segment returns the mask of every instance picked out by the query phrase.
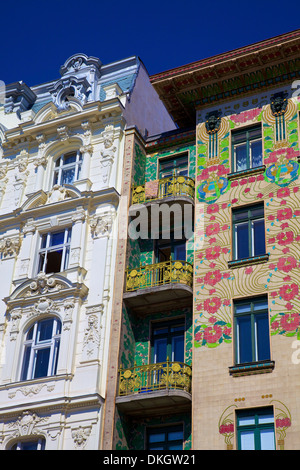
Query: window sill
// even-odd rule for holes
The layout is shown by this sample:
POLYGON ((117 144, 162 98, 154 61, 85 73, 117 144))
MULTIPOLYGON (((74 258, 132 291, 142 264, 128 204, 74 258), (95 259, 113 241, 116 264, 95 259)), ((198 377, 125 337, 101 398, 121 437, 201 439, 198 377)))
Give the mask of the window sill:
POLYGON ((252 168, 236 172, 228 174, 227 177, 230 180, 234 180, 236 179, 254 175, 264 173, 265 169, 266 169, 265 165, 262 165, 262 166, 254 168, 252 168))
POLYGON ((268 373, 272 372, 275 366, 275 362, 270 360, 265 361, 241 364, 230 367, 229 368, 229 374, 234 377, 257 374, 268 373))
POLYGON ((252 257, 235 260, 228 261, 228 268, 232 268, 230 269, 247 266, 255 264, 259 264, 267 262, 269 259, 269 254, 264 254, 266 255, 261 255, 252 257))

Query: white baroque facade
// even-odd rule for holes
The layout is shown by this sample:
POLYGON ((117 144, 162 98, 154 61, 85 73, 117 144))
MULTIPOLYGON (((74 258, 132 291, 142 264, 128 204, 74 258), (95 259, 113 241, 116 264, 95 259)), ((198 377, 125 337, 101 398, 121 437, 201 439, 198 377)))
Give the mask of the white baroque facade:
POLYGON ((61 78, 45 84, 29 87, 23 81, 7 85, 5 104, 0 107, 0 321, 0 449, 92 450, 101 449, 102 416, 105 399, 114 276, 124 152, 124 131, 133 124, 142 133, 154 134, 174 128, 174 124, 151 86, 144 65, 135 57, 105 65, 95 58, 77 54, 68 59, 60 70, 61 78))

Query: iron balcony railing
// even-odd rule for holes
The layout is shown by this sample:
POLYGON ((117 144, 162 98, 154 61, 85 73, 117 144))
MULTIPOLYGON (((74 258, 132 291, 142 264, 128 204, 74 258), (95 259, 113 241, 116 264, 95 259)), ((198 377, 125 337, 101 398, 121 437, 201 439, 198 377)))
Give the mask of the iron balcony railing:
POLYGON ((173 176, 149 182, 147 182, 143 185, 136 185, 132 187, 132 204, 141 204, 155 200, 158 200, 169 197, 173 197, 186 196, 190 198, 194 199, 195 191, 195 184, 194 180, 188 177, 184 176, 173 176))
POLYGON ((129 292, 141 289, 166 285, 174 283, 187 285, 192 288, 193 280, 193 266, 189 262, 169 259, 171 260, 154 264, 141 266, 138 268, 130 270, 126 269, 126 278, 125 291, 129 292))
POLYGON ((192 370, 190 366, 181 362, 170 362, 167 358, 166 362, 157 363, 146 365, 136 365, 131 368, 119 368, 119 396, 123 396, 138 393, 143 393, 167 389, 176 389, 186 391, 190 393, 191 389, 192 370))

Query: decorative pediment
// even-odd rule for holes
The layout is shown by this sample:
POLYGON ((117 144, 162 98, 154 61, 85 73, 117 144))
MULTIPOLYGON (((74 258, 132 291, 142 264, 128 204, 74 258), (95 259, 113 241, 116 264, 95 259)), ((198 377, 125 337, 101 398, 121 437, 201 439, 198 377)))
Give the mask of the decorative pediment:
POLYGON ((66 289, 69 289, 73 287, 73 284, 66 278, 58 274, 54 274, 48 275, 42 272, 40 272, 35 279, 29 279, 16 288, 9 298, 3 299, 7 302, 11 302, 18 299, 22 299, 31 298, 35 296, 42 296, 66 289))
POLYGON ((64 201, 64 200, 72 198, 81 198, 81 192, 75 187, 71 185, 66 185, 62 186, 58 185, 54 185, 48 193, 46 193, 42 190, 38 191, 33 194, 29 195, 28 198, 25 202, 22 207, 22 211, 27 211, 45 205, 64 201))

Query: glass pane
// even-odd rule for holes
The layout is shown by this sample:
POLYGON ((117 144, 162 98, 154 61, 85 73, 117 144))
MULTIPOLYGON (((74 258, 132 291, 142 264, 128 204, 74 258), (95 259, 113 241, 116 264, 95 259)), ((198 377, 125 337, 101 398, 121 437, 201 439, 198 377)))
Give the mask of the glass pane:
POLYGON ((238 344, 237 342, 238 352, 238 359, 237 357, 239 363, 243 363, 252 362, 253 358, 252 357, 252 352, 251 329, 251 319, 249 315, 244 317, 237 317, 237 332, 238 338, 237 336, 238 344))
POLYGON ((168 434, 168 440, 171 441, 178 440, 182 440, 183 438, 183 430, 181 429, 177 429, 179 430, 170 431, 168 434))
POLYGON ((44 234, 41 238, 41 248, 45 248, 46 246, 47 238, 47 234, 44 234))
POLYGON ((251 303, 246 303, 248 304, 236 304, 235 307, 235 311, 238 315, 238 313, 243 313, 250 312, 251 309, 250 304, 251 303))
POLYGON ((253 168, 261 166, 263 162, 262 159, 262 141, 260 140, 256 141, 250 143, 251 147, 252 167, 253 168))
POLYGON ((178 260, 185 261, 186 257, 186 247, 185 243, 184 243, 180 245, 176 245, 174 248, 174 260, 178 260))
POLYGON ((36 442, 23 442, 21 445, 21 450, 37 450, 38 446, 38 441, 34 441, 36 442))
POLYGON ((163 446, 161 445, 149 445, 149 450, 165 450, 163 446))
POLYGON ((26 336, 26 340, 31 340, 33 337, 34 324, 29 330, 26 336))
POLYGON ((262 416, 258 416, 258 422, 259 424, 274 423, 274 417, 273 413, 268 413, 270 414, 263 414, 262 416))
POLYGON ((64 165, 65 165, 76 162, 76 153, 71 153, 73 154, 68 154, 64 156, 64 165))
POLYGON ((162 338, 160 339, 156 339, 154 343, 154 362, 156 363, 161 362, 165 362, 167 358, 167 340, 166 338, 162 338))
POLYGON ((165 442, 165 432, 156 433, 154 432, 149 434, 149 443, 165 442))
POLYGON ((30 356, 31 351, 31 347, 29 346, 25 348, 24 355, 23 364, 22 369, 21 380, 27 380, 28 371, 30 356))
POLYGON ((245 210, 241 211, 233 211, 234 221, 247 220, 248 220, 248 210, 245 210))
POLYGON ((243 142, 243 144, 246 140, 246 132, 235 132, 237 133, 233 133, 232 136, 233 141, 235 144, 243 142))
POLYGON ((62 170, 61 184, 72 184, 73 180, 74 182, 75 172, 75 167, 73 168, 62 170))
POLYGON ((178 443, 174 445, 173 444, 169 444, 167 448, 167 450, 172 450, 170 451, 177 450, 182 450, 183 445, 181 444, 183 443, 178 443))
POLYGON ((255 417, 253 416, 246 416, 242 417, 239 417, 238 420, 238 424, 239 426, 243 426, 254 425, 255 423, 255 417))
POLYGON ((235 147, 235 157, 236 167, 236 171, 241 171, 247 169, 247 149, 246 144, 242 144, 235 147))
POLYGON ((59 245, 64 243, 64 231, 60 232, 54 233, 51 235, 51 239, 50 246, 54 246, 59 245))
POLYGON ((248 223, 242 223, 236 225, 236 255, 237 259, 239 259, 246 258, 250 256, 249 249, 249 238, 248 223))
POLYGON ((262 301, 257 301, 253 302, 253 310, 256 311, 263 310, 267 310, 268 308, 268 304, 267 300, 260 300, 262 301))
POLYGON ((48 368, 50 353, 50 348, 45 348, 43 349, 37 350, 36 354, 35 365, 34 378, 38 378, 47 376, 48 372, 48 368))
POLYGON ((255 450, 255 445, 254 432, 252 431, 243 431, 240 433, 241 445, 241 450, 255 450))
POLYGON ((263 218, 264 216, 264 207, 262 206, 255 206, 255 207, 251 209, 251 217, 254 218, 259 218, 259 217, 263 218))
POLYGON ((267 360, 270 359, 270 348, 269 333, 269 329, 268 314, 255 314, 256 334, 257 361, 267 360))
POLYGON ((40 322, 39 324, 38 331, 38 336, 37 341, 39 342, 51 339, 52 338, 53 326, 53 319, 48 319, 50 320, 45 320, 40 322))
POLYGON ((155 335, 159 335, 163 334, 167 335, 168 333, 168 328, 166 327, 164 328, 156 328, 153 333, 155 335))
POLYGON ((260 436, 261 450, 275 450, 275 444, 274 431, 270 429, 265 429, 267 430, 261 430, 260 432, 260 436))
POLYGON ((264 220, 256 220, 258 221, 253 221, 252 224, 254 235, 254 251, 253 255, 255 256, 265 254, 266 249, 265 246, 265 231, 264 220))
POLYGON ((172 361, 184 362, 184 337, 182 334, 181 336, 177 336, 172 339, 172 361))
POLYGON ((251 139, 260 138, 262 134, 261 127, 260 125, 260 127, 249 130, 249 138, 251 139))

